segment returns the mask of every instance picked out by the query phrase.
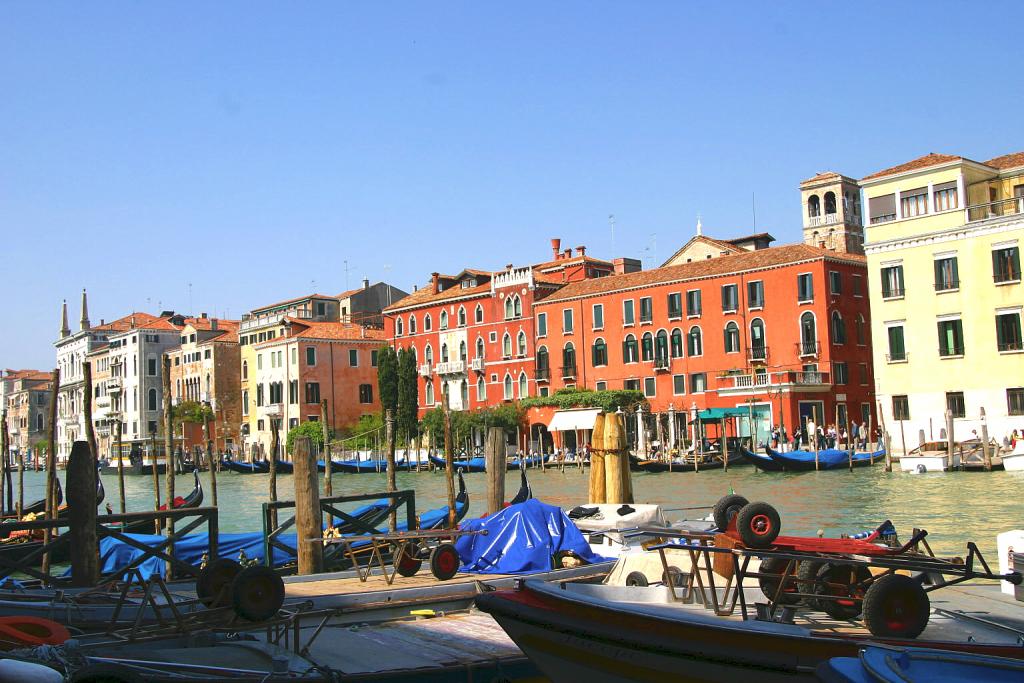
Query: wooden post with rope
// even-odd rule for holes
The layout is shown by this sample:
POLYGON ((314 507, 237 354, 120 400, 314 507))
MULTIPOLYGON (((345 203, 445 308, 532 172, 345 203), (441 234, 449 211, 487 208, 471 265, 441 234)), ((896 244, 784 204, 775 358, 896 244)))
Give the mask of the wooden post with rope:
MULTIPOLYGON (((166 495, 166 507, 168 511, 174 509, 176 468, 173 453, 173 418, 171 390, 171 359, 169 353, 164 353, 162 357, 162 379, 164 436, 166 495)), ((168 517, 166 524, 166 533, 168 538, 173 537, 175 524, 173 517, 168 517)), ((172 565, 168 561, 166 569, 168 578, 172 578, 172 565)), ((174 545, 172 541, 168 547, 168 554, 173 556, 174 545)), ((153 466, 155 471, 159 465, 154 452, 153 466)))
MULTIPOLYGON (((394 410, 389 407, 385 412, 386 454, 387 486, 387 491, 390 493, 397 491, 395 458, 396 438, 396 430, 394 410)), ((394 508, 390 511, 389 518, 389 529, 391 533, 395 533, 397 526, 397 513, 394 508)))
POLYGON ((590 470, 588 502, 597 504, 606 502, 606 461, 604 439, 604 432, 607 415, 600 413, 596 416, 591 436, 590 470))
POLYGON ((445 476, 447 487, 448 515, 448 527, 452 529, 455 525, 456 514, 455 507, 455 495, 453 461, 451 424, 447 394, 445 394, 443 405, 444 431, 445 471, 445 476))
MULTIPOLYGON (((485 465, 487 480, 487 508, 488 514, 495 514, 503 508, 505 497, 505 483, 506 461, 507 456, 504 430, 499 427, 489 427, 486 432, 485 451, 485 465)), ((524 467, 525 459, 520 457, 520 468, 524 467)))
POLYGON ((308 437, 301 437, 296 439, 293 445, 293 457, 295 496, 295 522, 296 526, 298 575, 304 575, 323 572, 323 544, 317 540, 322 534, 319 489, 315 456, 308 437))
POLYGON ((203 429, 211 482, 212 505, 217 508, 218 502, 217 477, 217 469, 219 465, 220 458, 214 455, 215 446, 210 428, 209 418, 212 411, 212 404, 208 401, 204 404, 203 415, 203 429))
MULTIPOLYGON (((57 400, 60 376, 60 369, 53 369, 51 376, 51 396, 49 410, 49 424, 47 450, 45 497, 46 505, 46 519, 55 519, 57 513, 56 490, 56 458, 57 400)), ((42 569, 44 574, 48 574, 50 567, 50 553, 44 553, 42 560, 42 569)), ((51 539, 51 531, 48 527, 44 532, 43 537, 44 545, 49 543, 51 539)))
POLYGON ((126 508, 125 482, 124 477, 122 424, 120 413, 115 421, 115 439, 117 458, 117 469, 119 489, 119 496, 120 514, 126 514, 126 508))
POLYGON ((332 472, 332 455, 329 438, 328 413, 327 399, 321 400, 321 423, 323 442, 324 474, 324 486, 325 496, 329 498, 333 496, 332 472))

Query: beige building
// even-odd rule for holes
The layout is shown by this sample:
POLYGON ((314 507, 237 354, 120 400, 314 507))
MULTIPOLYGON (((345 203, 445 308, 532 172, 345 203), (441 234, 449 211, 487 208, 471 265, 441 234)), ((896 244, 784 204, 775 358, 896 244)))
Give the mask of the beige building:
POLYGON ((15 457, 19 454, 26 455, 26 463, 31 462, 40 450, 37 445, 49 437, 49 414, 52 397, 52 385, 50 373, 33 370, 5 370, 1 379, 4 394, 3 405, 6 411, 10 438, 10 457, 15 457))

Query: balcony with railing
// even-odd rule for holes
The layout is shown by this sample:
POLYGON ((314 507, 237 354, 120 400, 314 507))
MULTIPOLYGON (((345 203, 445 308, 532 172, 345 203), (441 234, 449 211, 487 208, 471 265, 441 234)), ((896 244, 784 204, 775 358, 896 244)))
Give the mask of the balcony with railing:
POLYGON ((535 372, 536 374, 536 379, 539 383, 540 381, 546 382, 550 381, 551 372, 549 367, 538 367, 535 372))
POLYGON ((769 351, 768 347, 764 345, 756 345, 747 348, 747 358, 749 362, 756 363, 764 363, 768 361, 769 351))
POLYGON ((945 358, 951 358, 962 357, 965 351, 964 347, 961 343, 960 345, 944 345, 939 347, 939 356, 945 358))
POLYGON ((654 361, 654 370, 657 371, 665 372, 669 371, 670 367, 670 360, 668 356, 660 354, 655 356, 654 361))
POLYGON ((436 367, 436 372, 440 375, 452 375, 465 373, 466 367, 466 362, 463 360, 454 360, 450 361, 438 363, 436 367))
POLYGON ((484 358, 480 357, 472 358, 471 364, 471 368, 473 371, 482 373, 485 369, 485 362, 484 358))
POLYGON ((802 357, 811 356, 816 356, 820 355, 820 342, 816 341, 804 340, 805 341, 796 342, 796 347, 798 355, 802 357))
POLYGON ((886 353, 885 356, 887 363, 893 364, 894 363, 904 363, 908 362, 909 358, 909 354, 905 352, 894 352, 886 353))
POLYGON ((830 373, 818 371, 780 371, 778 372, 761 372, 729 375, 719 378, 719 386, 718 390, 720 394, 755 392, 761 390, 779 389, 820 391, 827 390, 831 387, 830 373))
POLYGON ((974 222, 999 218, 1016 215, 1024 214, 1024 197, 1013 197, 1000 200, 968 206, 965 211, 967 222, 974 222))
POLYGON ((424 363, 419 366, 419 375, 423 377, 430 377, 432 373, 432 367, 430 363, 424 363))
POLYGON ((577 367, 575 363, 570 365, 564 365, 561 367, 562 379, 575 379, 577 376, 577 367))
POLYGON ((825 225, 834 225, 839 223, 840 221, 837 213, 827 213, 823 215, 811 216, 809 218, 809 226, 814 227, 825 225))
POLYGON ((122 379, 119 377, 111 377, 106 380, 106 386, 108 393, 120 393, 123 388, 122 379))

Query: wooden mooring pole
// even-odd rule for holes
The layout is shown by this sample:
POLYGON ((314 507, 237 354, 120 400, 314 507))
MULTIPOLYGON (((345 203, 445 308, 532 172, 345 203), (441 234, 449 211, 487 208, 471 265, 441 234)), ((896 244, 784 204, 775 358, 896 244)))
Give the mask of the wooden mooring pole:
MULTIPOLYGON (((152 431, 150 438, 151 464, 151 473, 154 495, 154 511, 159 511, 161 504, 161 496, 160 489, 159 474, 156 457, 156 432, 152 431)), ((161 519, 154 519, 155 534, 159 535, 162 531, 161 519)), ((144 457, 142 462, 144 465, 144 457)))
POLYGON ((985 471, 992 471, 992 457, 989 445, 989 435, 985 408, 981 406, 980 411, 981 430, 982 444, 981 443, 985 471))
MULTIPOLYGON (((3 409, 0 413, 0 451, 2 451, 3 463, 3 469, 0 474, 5 481, 9 453, 9 434, 7 424, 7 410, 3 409)), ((20 510, 16 510, 12 504, 9 503, 5 505, 4 515, 14 512, 20 519, 20 510)), ((0 501, 4 499, 5 483, 0 483, 0 501)), ((11 499, 10 494, 7 499, 11 499)))
POLYGON ((295 496, 295 510, 298 574, 303 575, 318 573, 323 571, 323 545, 318 539, 322 536, 318 473, 315 461, 316 456, 307 437, 296 438, 293 447, 293 457, 295 496))
MULTIPOLYGON (((46 519, 55 519, 57 505, 56 500, 56 460, 57 398, 60 376, 60 369, 53 369, 51 376, 51 393, 49 411, 45 493, 46 507, 46 519)), ((42 560, 42 569, 44 574, 48 574, 50 567, 50 553, 44 553, 42 560)), ((51 539, 51 530, 46 528, 43 535, 44 545, 49 543, 51 539)))
POLYGON ((449 411, 447 394, 445 396, 443 406, 444 428, 445 474, 447 489, 448 511, 449 509, 448 524, 449 528, 454 528, 456 516, 455 505, 455 496, 453 463, 452 442, 451 423, 449 411))
MULTIPOLYGON (((277 473, 276 462, 278 457, 279 443, 280 439, 279 434, 279 426, 275 418, 270 418, 271 434, 271 452, 269 462, 269 498, 270 502, 277 502, 277 473)), ((277 528, 277 510, 273 506, 270 510, 271 528, 277 528)))
POLYGON ((946 422, 947 442, 947 469, 952 470, 954 466, 954 450, 955 446, 954 431, 954 420, 952 411, 947 408, 945 415, 946 422))
POLYGON ((626 502, 623 489, 622 458, 620 447, 620 442, 623 438, 624 427, 622 414, 616 413, 608 413, 605 418, 604 429, 605 473, 605 502, 611 504, 621 504, 626 502))
POLYGON ((329 437, 328 414, 328 408, 327 399, 321 400, 321 424, 323 443, 324 473, 324 488, 325 496, 329 498, 333 496, 332 472, 332 455, 329 437))
POLYGON ((122 434, 122 424, 120 413, 115 421, 115 437, 117 461, 118 486, 120 511, 121 515, 126 513, 126 502, 124 472, 122 434))
MULTIPOLYGON (((172 456, 173 448, 173 427, 171 393, 171 360, 170 355, 165 353, 162 358, 162 379, 164 436, 166 494, 166 503, 168 511, 173 509, 175 496, 175 481, 176 467, 172 456)), ((166 532, 169 537, 174 535, 174 518, 168 518, 166 532)), ((157 469, 157 461, 154 453, 153 467, 157 469)), ((170 565, 168 565, 168 577, 170 577, 170 565)))
MULTIPOLYGON (((504 430, 499 427, 489 427, 486 434, 485 449, 485 465, 487 480, 487 508, 488 514, 495 514, 503 508, 505 497, 505 485, 506 463, 507 456, 504 430)), ((524 468, 525 458, 520 458, 520 468, 524 468)))
MULTIPOLYGON (((391 493, 397 491, 395 459, 396 433, 394 410, 389 407, 385 413, 386 445, 387 492, 391 493)), ((397 527, 397 512, 394 508, 390 511, 389 518, 389 530, 394 533, 397 527)))
POLYGON ((93 454, 87 441, 75 441, 68 460, 66 494, 69 507, 70 537, 71 583, 77 587, 88 587, 96 584, 99 577, 98 554, 98 544, 96 528, 96 508, 97 474, 93 454))
POLYGON ((596 417, 591 436, 590 470, 588 502, 596 504, 606 502, 606 488, 604 428, 608 416, 601 412, 596 417))
POLYGON ((204 404, 203 415, 203 427, 211 484, 212 503, 215 508, 218 504, 217 475, 217 469, 220 459, 218 454, 215 458, 214 451, 215 447, 210 428, 209 418, 212 411, 212 403, 208 401, 204 404))

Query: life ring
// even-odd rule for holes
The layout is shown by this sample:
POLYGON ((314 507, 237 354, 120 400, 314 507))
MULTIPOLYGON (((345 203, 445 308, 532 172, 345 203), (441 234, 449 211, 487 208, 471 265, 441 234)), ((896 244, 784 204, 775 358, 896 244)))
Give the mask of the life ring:
POLYGON ((0 620, 0 649, 13 649, 24 646, 56 645, 61 644, 71 638, 71 634, 65 626, 57 622, 43 618, 31 616, 2 616, 0 620))

